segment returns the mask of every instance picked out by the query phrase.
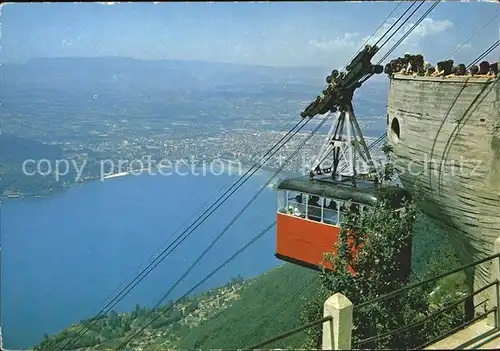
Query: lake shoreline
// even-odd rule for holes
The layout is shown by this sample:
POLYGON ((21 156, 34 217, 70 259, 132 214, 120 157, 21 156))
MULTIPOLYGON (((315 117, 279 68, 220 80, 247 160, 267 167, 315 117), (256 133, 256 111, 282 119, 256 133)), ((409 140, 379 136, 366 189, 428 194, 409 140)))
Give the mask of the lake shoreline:
MULTIPOLYGON (((99 177, 82 180, 78 182, 70 183, 61 189, 51 192, 42 194, 30 195, 20 194, 17 196, 0 196, 0 202, 7 201, 11 202, 22 199, 26 200, 43 199, 64 194, 69 190, 77 187, 81 187, 92 182, 101 181, 128 176, 137 176, 145 174, 144 171, 150 171, 154 169, 158 170, 160 168, 168 168, 166 167, 155 167, 151 168, 147 168, 130 171, 120 172, 108 175, 101 178, 99 177)), ((231 172, 230 170, 226 170, 216 175, 227 175, 231 176, 236 175, 243 176, 248 171, 254 167, 254 165, 242 165, 240 172, 231 172)), ((285 177, 295 177, 300 176, 300 172, 286 171, 281 171, 275 178, 279 179, 285 177)), ((278 170, 275 168, 261 167, 253 174, 264 173, 271 173, 273 174, 278 170)), ((194 176, 205 176, 209 175, 208 171, 203 174, 191 174, 194 176)), ((203 168, 199 166, 195 167, 190 170, 202 170, 203 168)), ((167 175, 160 172, 160 175, 166 176, 170 176, 174 174, 167 175)), ((158 175, 157 173, 155 174, 148 174, 154 176, 158 175)), ((275 180, 270 183, 274 184, 275 180)))

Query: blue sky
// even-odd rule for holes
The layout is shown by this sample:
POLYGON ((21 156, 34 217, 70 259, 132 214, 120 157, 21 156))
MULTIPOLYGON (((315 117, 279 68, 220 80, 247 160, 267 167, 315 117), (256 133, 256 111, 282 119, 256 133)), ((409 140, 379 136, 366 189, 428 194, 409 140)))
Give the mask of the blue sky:
MULTIPOLYGON (((167 59, 198 60, 278 66, 310 66, 341 67, 371 34, 398 3, 394 2, 338 3, 328 2, 225 3, 118 3, 111 5, 96 3, 16 3, 2 6, 2 62, 23 62, 33 57, 110 56, 124 56, 145 59, 167 59)), ((446 58, 464 41, 500 11, 499 4, 483 2, 442 2, 391 56, 395 57, 406 52, 420 52, 431 62, 446 58)), ((467 64, 499 37, 499 16, 484 31, 455 55, 454 59, 467 64)), ((425 3, 409 22, 410 26, 431 4, 425 3)), ((411 2, 403 2, 393 16, 399 16, 411 2)), ((498 52, 489 58, 498 59, 498 52)))

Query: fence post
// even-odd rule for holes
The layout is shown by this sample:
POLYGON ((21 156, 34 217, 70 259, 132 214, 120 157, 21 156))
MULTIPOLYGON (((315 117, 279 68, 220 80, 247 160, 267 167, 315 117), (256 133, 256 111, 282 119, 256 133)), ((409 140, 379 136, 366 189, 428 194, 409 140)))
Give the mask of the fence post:
MULTIPOLYGON (((498 283, 490 288, 488 305, 488 309, 495 308, 496 306, 497 310, 493 313, 490 313, 487 318, 487 325, 491 326, 500 327, 500 319, 499 308, 500 308, 498 303, 500 296, 498 295, 499 291, 498 283)), ((500 281, 500 266, 499 262, 500 258, 497 257, 491 261, 493 261, 491 266, 490 281, 492 282, 496 280, 500 281)), ((500 236, 494 242, 494 250, 493 254, 496 254, 500 253, 500 236)))
POLYGON ((325 301, 324 306, 324 317, 328 316, 332 316, 334 320, 323 323, 322 344, 322 350, 347 350, 351 349, 351 337, 353 325, 353 305, 349 299, 340 293, 336 293, 325 301))

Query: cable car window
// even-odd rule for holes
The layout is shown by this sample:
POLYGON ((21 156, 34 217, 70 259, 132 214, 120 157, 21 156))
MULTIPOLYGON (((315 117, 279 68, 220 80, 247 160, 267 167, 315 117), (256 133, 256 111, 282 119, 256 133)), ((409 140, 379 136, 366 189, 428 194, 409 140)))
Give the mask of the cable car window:
POLYGON ((338 211, 338 205, 336 201, 332 199, 325 199, 325 206, 323 209, 323 219, 324 223, 335 225, 337 225, 339 221, 338 218, 339 218, 338 211))
POLYGON ((277 204, 278 208, 278 212, 282 213, 286 213, 287 211, 287 200, 288 192, 286 191, 278 191, 277 194, 277 198, 278 202, 277 204))
POLYGON ((307 218, 316 221, 320 222, 321 221, 322 213, 322 205, 323 199, 318 196, 314 195, 309 195, 308 197, 307 218))
POLYGON ((292 215, 300 217, 305 217, 306 211, 306 195, 305 195, 301 193, 292 191, 288 191, 287 194, 287 214, 292 215))

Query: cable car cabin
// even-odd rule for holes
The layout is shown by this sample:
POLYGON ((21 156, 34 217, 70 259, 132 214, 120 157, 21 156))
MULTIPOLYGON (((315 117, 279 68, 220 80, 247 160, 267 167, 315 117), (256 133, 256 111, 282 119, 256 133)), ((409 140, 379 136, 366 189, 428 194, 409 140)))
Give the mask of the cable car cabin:
MULTIPOLYGON (((312 180, 307 177, 283 180, 277 187, 278 197, 276 258, 313 269, 321 269, 322 265, 327 269, 331 269, 331 265, 323 260, 324 253, 333 251, 333 245, 338 241, 342 216, 346 210, 346 203, 350 201, 351 209, 362 212, 366 206, 374 205, 381 196, 388 196, 391 200, 391 205, 396 213, 402 210, 404 201, 409 198, 409 193, 403 188, 394 186, 384 187, 377 187, 374 182, 369 180, 357 181, 356 188, 353 188, 350 181, 334 181, 330 179, 312 180)), ((411 237, 406 251, 402 253, 401 262, 404 274, 409 274, 411 257, 411 237)))

